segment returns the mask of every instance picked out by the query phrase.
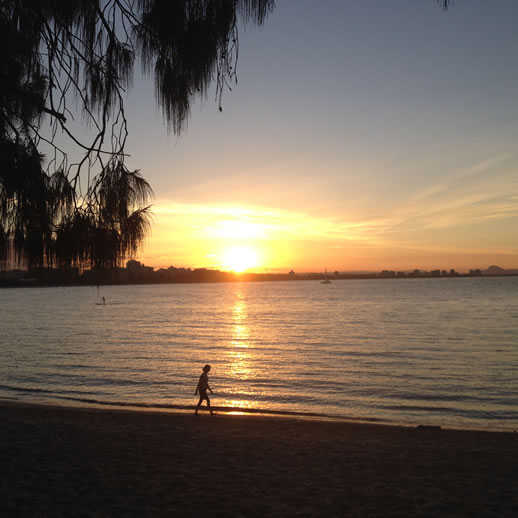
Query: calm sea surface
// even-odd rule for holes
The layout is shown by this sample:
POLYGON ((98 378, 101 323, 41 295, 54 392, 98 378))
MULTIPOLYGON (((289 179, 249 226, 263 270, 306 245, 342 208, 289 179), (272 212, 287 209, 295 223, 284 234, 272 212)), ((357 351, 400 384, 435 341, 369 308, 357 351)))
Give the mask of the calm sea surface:
POLYGON ((135 286, 0 289, 0 398, 27 401, 55 401, 180 408, 197 403, 194 392, 203 364, 211 363, 210 381, 215 393, 212 400, 214 406, 268 411, 322 414, 367 421, 505 430, 518 430, 518 277, 474 278, 334 281, 327 286, 315 281, 135 286), (104 295, 107 305, 96 305, 104 295))

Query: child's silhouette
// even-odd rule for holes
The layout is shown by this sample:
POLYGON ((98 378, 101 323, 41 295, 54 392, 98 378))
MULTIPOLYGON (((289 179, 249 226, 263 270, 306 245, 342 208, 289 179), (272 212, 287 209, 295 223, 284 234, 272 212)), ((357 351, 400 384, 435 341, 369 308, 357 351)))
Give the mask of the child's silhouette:
POLYGON ((194 415, 197 415, 203 400, 207 400, 207 406, 212 416, 213 412, 210 405, 210 400, 207 394, 208 389, 212 394, 213 392, 209 385, 208 380, 208 373, 212 367, 208 364, 203 367, 203 371, 200 376, 198 384, 196 388, 195 395, 199 392, 200 396, 199 401, 196 407, 194 415))

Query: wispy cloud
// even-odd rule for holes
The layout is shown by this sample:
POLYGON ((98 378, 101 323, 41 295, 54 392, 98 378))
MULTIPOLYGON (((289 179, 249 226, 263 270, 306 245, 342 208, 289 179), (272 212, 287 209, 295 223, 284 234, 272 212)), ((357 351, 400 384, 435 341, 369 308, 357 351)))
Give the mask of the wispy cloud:
POLYGON ((512 156, 501 154, 429 179, 429 183, 405 198, 384 199, 380 204, 355 205, 344 203, 344 208, 334 210, 332 214, 319 212, 317 207, 309 205, 305 210, 283 208, 275 205, 279 200, 270 200, 270 204, 232 203, 186 203, 158 198, 154 207, 153 235, 150 240, 149 253, 161 258, 170 253, 176 264, 199 264, 212 254, 221 252, 225 247, 243 244, 266 250, 277 250, 289 257, 289 249, 312 256, 339 254, 350 257, 356 253, 362 262, 368 256, 389 254, 407 257, 413 254, 441 256, 467 254, 516 254, 517 250, 508 234, 514 217, 518 221, 518 176, 514 173, 512 156), (483 228, 488 237, 483 239, 477 227, 483 228), (365 251, 362 259, 359 250, 365 251))
MULTIPOLYGON (((387 209, 386 214, 376 218, 368 217, 363 219, 361 213, 352 218, 339 215, 333 217, 258 205, 230 205, 188 204, 160 201, 155 205, 154 212, 161 221, 182 228, 191 235, 195 234, 199 238, 240 238, 298 240, 358 241, 380 245, 397 244, 398 234, 459 226, 518 217, 518 181, 507 183, 507 194, 502 194, 501 186, 495 186, 490 182, 462 185, 453 189, 452 184, 444 183, 412 197, 403 205, 391 210, 387 209)), ((473 167, 472 172, 483 170, 473 167)))
POLYGON ((384 229, 385 225, 383 220, 346 221, 339 218, 323 217, 302 212, 254 205, 228 205, 186 204, 158 201, 153 211, 161 222, 169 221, 171 225, 188 227, 188 232, 194 232, 200 237, 244 238, 265 239, 309 240, 317 239, 326 240, 364 240, 374 237, 384 229))
POLYGON ((499 155, 464 168, 451 172, 446 176, 439 177, 425 188, 409 197, 401 206, 387 212, 386 219, 387 226, 393 229, 413 229, 442 228, 513 217, 518 217, 518 182, 515 172, 508 169, 500 170, 499 167, 504 165, 511 157, 510 155, 499 155))

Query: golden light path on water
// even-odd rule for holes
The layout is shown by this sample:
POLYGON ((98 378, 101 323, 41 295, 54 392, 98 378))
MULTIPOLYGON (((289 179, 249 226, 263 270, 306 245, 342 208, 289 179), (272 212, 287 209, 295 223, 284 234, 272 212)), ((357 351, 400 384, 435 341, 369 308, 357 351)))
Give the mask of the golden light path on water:
MULTIPOLYGON (((235 301, 232 310, 232 335, 228 345, 226 354, 229 367, 227 375, 228 379, 246 379, 252 377, 253 373, 251 363, 253 359, 253 350, 250 346, 250 328, 248 324, 248 306, 243 291, 239 289, 235 291, 235 301)), ((255 408, 256 406, 249 401, 237 399, 228 399, 224 401, 223 406, 235 408, 255 408)))

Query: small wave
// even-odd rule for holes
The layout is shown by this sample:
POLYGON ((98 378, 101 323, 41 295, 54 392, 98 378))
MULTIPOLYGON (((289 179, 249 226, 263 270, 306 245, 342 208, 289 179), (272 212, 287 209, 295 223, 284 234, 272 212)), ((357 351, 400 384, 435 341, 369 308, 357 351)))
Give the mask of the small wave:
MULTIPOLYGON (((187 405, 160 403, 151 403, 128 401, 107 401, 88 398, 55 395, 55 398, 97 405, 119 407, 130 407, 152 409, 191 410, 195 408, 195 405, 187 405)), ((257 414, 280 415, 308 417, 325 417, 330 418, 339 416, 332 416, 327 414, 312 412, 302 412, 277 410, 262 408, 236 407, 234 406, 214 406, 214 409, 223 412, 237 412, 251 414, 257 414)))
POLYGON ((440 406, 430 406, 408 405, 379 405, 380 408, 391 410, 402 411, 408 411, 427 412, 431 413, 435 412, 446 413, 457 413, 459 409, 440 406))
POLYGON ((60 391, 46 389, 42 388, 24 387, 15 386, 7 385, 0 385, 0 390, 5 390, 9 392, 28 394, 32 394, 36 395, 41 394, 50 395, 51 397, 58 398, 67 397, 60 394, 66 393, 69 394, 77 394, 82 395, 93 394, 92 392, 78 391, 79 390, 68 389, 60 391))
POLYGON ((416 405, 388 405, 381 408, 399 411, 414 411, 422 413, 449 415, 468 417, 472 419, 481 419, 485 421, 515 421, 518 417, 518 412, 497 412, 472 409, 465 409, 454 407, 421 406, 420 406, 416 405))
POLYGON ((38 388, 20 387, 16 386, 4 385, 0 385, 0 390, 2 389, 10 391, 20 392, 31 393, 39 393, 54 394, 54 392, 50 390, 38 388))

